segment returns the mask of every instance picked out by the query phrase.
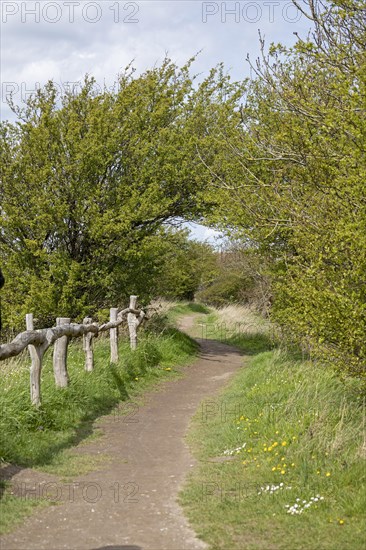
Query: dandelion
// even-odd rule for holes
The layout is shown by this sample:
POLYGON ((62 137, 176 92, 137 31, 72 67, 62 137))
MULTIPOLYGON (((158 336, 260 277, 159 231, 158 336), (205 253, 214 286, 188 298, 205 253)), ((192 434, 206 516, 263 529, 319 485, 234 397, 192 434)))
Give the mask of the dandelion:
POLYGON ((171 369, 172 368, 168 367, 164 369, 167 371, 171 371, 171 369))
POLYGON ((343 525, 344 524, 344 520, 343 519, 339 519, 338 521, 339 525, 343 525))
POLYGON ((295 467, 295 463, 292 463, 291 466, 294 467, 295 467))
POLYGON ((281 470, 281 474, 283 475, 287 472, 285 470, 281 470))
POLYGON ((331 475, 330 471, 329 473, 328 471, 325 475, 327 476, 325 477, 330 477, 331 475))
POLYGON ((137 377, 135 377, 135 380, 139 380, 139 378, 137 377))
POLYGON ((285 442, 284 440, 281 445, 284 446, 288 445, 287 444, 286 440, 285 442))
POLYGON ((275 471, 276 469, 276 467, 272 467, 272 471, 275 471))

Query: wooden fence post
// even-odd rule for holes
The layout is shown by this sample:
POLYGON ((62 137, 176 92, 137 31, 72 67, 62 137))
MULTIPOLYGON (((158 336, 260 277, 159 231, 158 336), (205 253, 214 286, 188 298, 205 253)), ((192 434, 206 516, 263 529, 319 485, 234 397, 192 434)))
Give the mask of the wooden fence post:
MULTIPOLYGON (((69 378, 67 370, 67 360, 68 336, 63 336, 56 340, 54 345, 53 364, 54 373, 56 386, 61 387, 67 387, 69 382, 69 378)), ((56 325, 59 326, 65 324, 70 324, 71 320, 72 319, 60 317, 56 319, 56 325)))
MULTIPOLYGON (((29 345, 28 350, 32 361, 30 369, 30 391, 31 403, 37 407, 41 406, 41 374, 43 353, 42 353, 40 348, 33 345, 29 345)), ((33 317, 33 313, 28 313, 30 314, 26 314, 26 330, 34 330, 33 317)))
MULTIPOLYGON (((130 340, 130 346, 131 350, 136 350, 137 346, 137 318, 135 313, 129 312, 127 318, 130 340)), ((136 309, 137 301, 138 296, 132 295, 131 294, 129 308, 136 309)))
MULTIPOLYGON (((110 329, 110 362, 113 363, 118 363, 118 328, 119 327, 110 329)), ((117 322, 118 308, 110 308, 110 321, 113 322, 117 322)))
MULTIPOLYGON (((94 335, 91 333, 86 333, 83 337, 83 349, 85 352, 85 370, 88 372, 92 372, 94 367, 93 358, 92 339, 94 335)), ((82 324, 89 325, 92 323, 92 318, 88 317, 85 317, 82 324)))

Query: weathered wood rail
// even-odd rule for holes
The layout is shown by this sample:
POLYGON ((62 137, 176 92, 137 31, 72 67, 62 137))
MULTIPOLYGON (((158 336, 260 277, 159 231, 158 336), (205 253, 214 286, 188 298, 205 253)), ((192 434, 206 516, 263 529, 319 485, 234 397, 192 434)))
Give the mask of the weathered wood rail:
POLYGON ((85 370, 91 372, 94 366, 92 342, 93 338, 106 331, 110 331, 110 363, 117 363, 119 359, 118 354, 118 328, 123 322, 127 322, 129 330, 131 350, 135 350, 137 345, 137 329, 146 315, 145 311, 136 308, 137 296, 130 296, 130 306, 122 310, 115 308, 110 308, 110 321, 99 325, 90 318, 85 318, 82 324, 71 323, 69 318, 56 318, 56 327, 33 330, 33 314, 26 314, 26 326, 27 330, 19 334, 9 343, 0 345, 0 361, 20 354, 27 347, 31 357, 30 378, 30 387, 31 401, 36 407, 41 405, 41 376, 43 357, 48 348, 54 344, 53 365, 56 386, 65 387, 69 384, 69 378, 67 370, 67 353, 68 343, 71 338, 83 337, 83 349, 85 353, 85 370))

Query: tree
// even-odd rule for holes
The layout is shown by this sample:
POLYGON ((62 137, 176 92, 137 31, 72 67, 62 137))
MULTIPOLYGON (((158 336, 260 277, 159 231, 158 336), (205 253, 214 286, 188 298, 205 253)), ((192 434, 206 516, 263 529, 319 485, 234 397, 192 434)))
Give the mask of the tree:
POLYGON ((0 139, 3 162, 0 186, 1 197, 0 216, 0 251, 8 283, 4 291, 4 315, 7 325, 20 326, 25 311, 33 311, 41 323, 60 314, 75 318, 126 299, 128 292, 140 294, 143 301, 148 299, 154 286, 154 265, 149 263, 154 247, 160 246, 153 237, 163 224, 180 217, 191 219, 202 215, 202 201, 197 197, 208 182, 197 154, 197 144, 206 138, 219 119, 230 112, 237 91, 220 69, 214 70, 199 86, 195 86, 189 70, 193 59, 180 69, 167 58, 162 65, 136 77, 130 67, 121 75, 115 90, 95 94, 92 79, 87 76, 80 93, 65 92, 60 98, 52 81, 27 101, 24 108, 13 107, 19 118, 14 124, 7 122, 1 124, 0 139))
POLYGON ((217 255, 213 247, 209 244, 189 239, 189 230, 181 230, 179 231, 169 231, 165 234, 164 243, 161 248, 162 256, 160 271, 157 281, 156 295, 170 299, 193 300, 197 291, 201 288, 206 286, 214 280, 218 273, 217 260, 217 255))
POLYGON ((267 54, 262 40, 262 59, 252 66, 256 77, 248 85, 245 104, 241 108, 241 127, 224 127, 217 139, 222 148, 222 153, 213 164, 205 162, 220 193, 215 218, 223 226, 251 241, 271 260, 274 297, 273 316, 298 341, 307 346, 313 355, 332 362, 351 373, 365 373, 366 345, 364 336, 366 327, 366 291, 364 275, 366 271, 365 152, 366 119, 365 115, 366 45, 366 5, 364 0, 340 0, 329 2, 309 0, 307 12, 303 4, 294 2, 313 23, 315 32, 307 39, 299 38, 293 48, 272 45, 267 54))
POLYGON ((248 305, 265 316, 268 315, 272 296, 268 272, 268 264, 263 253, 259 252, 256 248, 244 243, 240 240, 227 240, 216 255, 216 276, 205 284, 195 296, 199 301, 216 306, 223 306, 229 303, 236 303, 248 305))

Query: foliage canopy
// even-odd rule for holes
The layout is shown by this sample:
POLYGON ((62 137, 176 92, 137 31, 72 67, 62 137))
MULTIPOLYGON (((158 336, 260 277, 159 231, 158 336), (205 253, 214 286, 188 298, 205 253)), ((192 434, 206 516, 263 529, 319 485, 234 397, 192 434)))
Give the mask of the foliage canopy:
POLYGON ((325 2, 309 0, 307 12, 303 2, 297 6, 313 23, 314 33, 306 39, 299 38, 292 49, 272 44, 267 53, 262 40, 262 58, 252 66, 255 76, 248 86, 245 102, 240 109, 240 124, 223 127, 217 139, 223 152, 209 168, 216 188, 217 206, 215 218, 220 225, 245 240, 250 239, 258 253, 266 259, 271 258, 272 286, 274 298, 273 317, 314 355, 332 361, 352 373, 366 372, 366 344, 366 201, 365 197, 366 77, 366 4, 364 0, 340 0, 325 2))
POLYGON ((148 300, 161 285, 158 281, 169 247, 166 242, 179 239, 163 229, 165 224, 180 218, 200 218, 203 208, 198 193, 209 181, 197 153, 198 144, 212 132, 219 119, 231 112, 239 87, 231 84, 220 67, 211 71, 207 79, 197 86, 190 74, 191 60, 180 69, 167 58, 163 64, 136 77, 130 67, 121 75, 115 89, 95 94, 93 78, 86 77, 80 93, 65 92, 60 98, 52 81, 28 100, 24 108, 13 107, 18 117, 16 123, 2 122, 0 136, 2 159, 0 222, 0 250, 7 283, 4 289, 4 319, 8 326, 21 326, 26 311, 33 311, 41 323, 57 315, 79 317, 101 308, 124 303, 128 294, 139 294, 142 301, 148 300))

